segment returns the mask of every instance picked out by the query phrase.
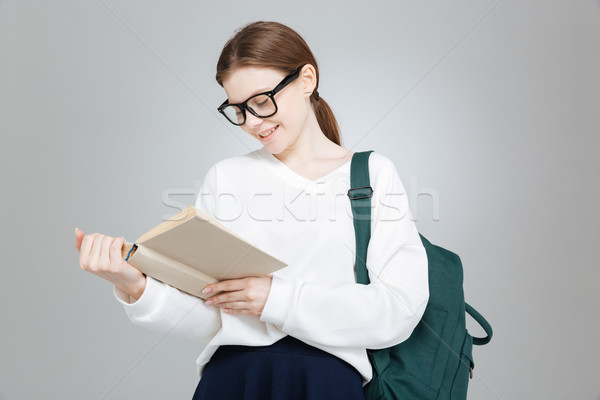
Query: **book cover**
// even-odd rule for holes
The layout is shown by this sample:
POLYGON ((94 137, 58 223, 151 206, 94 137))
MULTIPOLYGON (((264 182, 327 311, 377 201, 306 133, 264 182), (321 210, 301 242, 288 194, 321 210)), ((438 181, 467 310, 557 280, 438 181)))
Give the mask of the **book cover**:
POLYGON ((286 263, 261 250, 234 232, 191 205, 142 235, 133 243, 126 243, 122 250, 124 259, 143 273, 189 294, 205 299, 216 293, 203 294, 201 289, 214 282, 229 279, 266 275, 286 266, 286 263))

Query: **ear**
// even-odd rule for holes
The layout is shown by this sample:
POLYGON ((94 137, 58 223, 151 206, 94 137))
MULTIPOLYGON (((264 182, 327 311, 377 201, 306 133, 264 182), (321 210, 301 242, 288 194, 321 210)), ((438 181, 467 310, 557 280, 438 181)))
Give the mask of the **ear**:
POLYGON ((311 64, 306 64, 301 69, 299 78, 300 78, 302 83, 302 87, 304 94, 305 98, 309 98, 314 90, 317 88, 318 81, 315 67, 311 64))

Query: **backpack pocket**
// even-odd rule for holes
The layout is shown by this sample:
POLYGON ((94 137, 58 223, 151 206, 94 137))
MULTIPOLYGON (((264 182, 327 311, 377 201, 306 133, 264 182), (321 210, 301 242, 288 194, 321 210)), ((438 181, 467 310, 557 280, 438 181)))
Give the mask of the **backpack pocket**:
POLYGON ((451 400, 463 400, 467 398, 467 390, 470 377, 474 366, 472 354, 473 338, 466 330, 461 352, 460 362, 458 367, 452 384, 451 395, 451 400))
POLYGON ((405 400, 409 399, 430 400, 436 400, 438 393, 427 385, 405 371, 396 369, 392 362, 384 371, 382 375, 376 377, 374 381, 365 387, 365 399, 370 400, 405 400))

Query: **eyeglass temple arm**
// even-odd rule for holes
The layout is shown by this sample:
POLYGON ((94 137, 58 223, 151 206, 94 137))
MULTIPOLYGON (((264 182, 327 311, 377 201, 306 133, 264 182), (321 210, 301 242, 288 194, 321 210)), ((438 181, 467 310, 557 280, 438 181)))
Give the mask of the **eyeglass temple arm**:
POLYGON ((271 93, 275 94, 276 93, 284 87, 290 82, 294 80, 298 75, 301 69, 302 68, 298 68, 297 70, 286 79, 280 83, 277 87, 272 90, 271 93))

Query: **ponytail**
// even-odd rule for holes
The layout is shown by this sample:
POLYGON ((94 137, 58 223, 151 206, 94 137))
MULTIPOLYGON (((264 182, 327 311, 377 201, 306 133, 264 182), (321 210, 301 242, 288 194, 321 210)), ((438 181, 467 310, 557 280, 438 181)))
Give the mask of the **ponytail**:
POLYGON ((341 145, 340 136, 340 131, 339 126, 333 112, 327 102, 317 94, 316 99, 313 92, 311 98, 311 103, 321 130, 322 130, 327 138, 338 145, 341 145))

